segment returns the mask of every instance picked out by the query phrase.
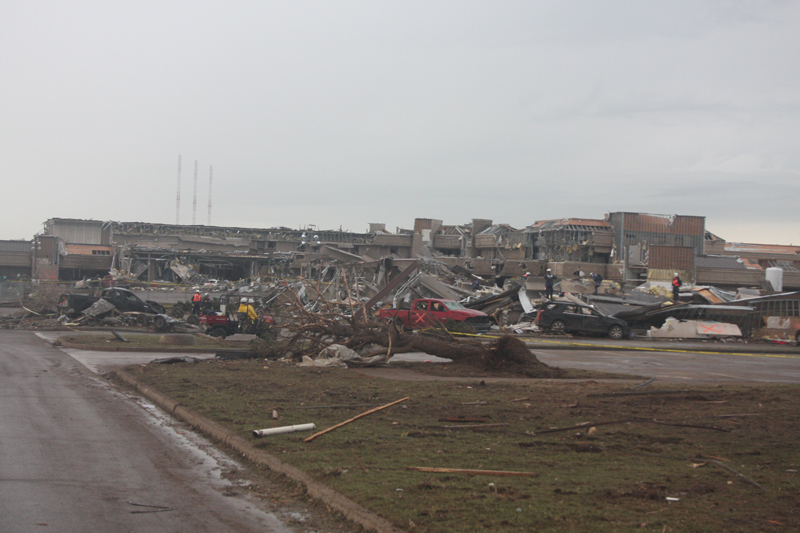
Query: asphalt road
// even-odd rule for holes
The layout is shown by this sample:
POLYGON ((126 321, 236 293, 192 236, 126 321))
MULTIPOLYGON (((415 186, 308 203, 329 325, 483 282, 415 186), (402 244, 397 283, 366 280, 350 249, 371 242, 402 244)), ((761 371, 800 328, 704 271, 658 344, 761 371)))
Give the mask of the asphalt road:
POLYGON ((627 351, 547 350, 533 349, 539 360, 551 366, 625 374, 649 378, 654 377, 661 381, 708 383, 734 382, 741 383, 800 383, 800 355, 787 355, 756 353, 696 353, 679 349, 675 351, 627 351))
POLYGON ((300 524, 309 517, 288 509, 269 509, 267 502, 248 496, 247 486, 224 481, 225 474, 237 473, 239 467, 197 436, 170 421, 145 402, 115 390, 60 349, 53 348, 29 331, 0 330, 0 530, 5 533, 39 531, 118 533, 150 531, 189 532, 275 532, 308 531, 307 527, 287 524, 300 524))
POLYGON ((530 339, 528 345, 541 361, 551 366, 635 375, 649 378, 654 377, 661 381, 708 383, 732 382, 747 383, 800 383, 800 348, 794 345, 775 345, 760 343, 671 342, 642 340, 613 342, 608 340, 590 339, 530 339))
MULTIPOLYGON (((611 342, 607 339, 580 338, 576 339, 536 338, 528 340, 528 345, 541 361, 552 366, 625 374, 635 377, 656 378, 661 381, 710 383, 729 382, 752 383, 800 383, 800 347, 789 345, 782 346, 761 344, 682 342, 656 342, 645 340, 611 342)), ((143 363, 171 355, 151 352, 107 352, 71 349, 62 349, 93 372, 104 372, 119 366, 143 363)), ((449 360, 421 353, 395 355, 390 361, 445 362, 449 360)), ((55 341, 64 332, 37 332, 38 336, 48 341, 55 341)), ((209 358, 215 355, 207 353, 181 353, 198 358, 209 358)))

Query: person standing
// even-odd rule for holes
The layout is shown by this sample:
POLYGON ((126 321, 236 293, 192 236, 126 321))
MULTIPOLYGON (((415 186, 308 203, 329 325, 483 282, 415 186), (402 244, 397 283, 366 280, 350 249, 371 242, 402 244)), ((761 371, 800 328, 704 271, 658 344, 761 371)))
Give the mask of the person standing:
POLYGON ((556 277, 552 273, 551 269, 548 268, 544 277, 546 294, 546 299, 553 299, 553 292, 554 284, 556 277))
POLYGON ((196 316, 200 316, 200 310, 202 298, 199 290, 193 295, 192 302, 192 314, 196 316))
POLYGON ((602 283, 603 279, 602 275, 598 273, 597 274, 593 273, 590 273, 590 277, 593 279, 594 283, 594 293, 592 293, 596 295, 598 294, 598 290, 602 283))
POLYGON ((248 302, 246 297, 242 297, 240 300, 240 305, 237 310, 238 328, 240 332, 244 329, 248 316, 248 302))
POLYGON ((201 305, 201 313, 204 315, 210 315, 213 311, 213 305, 209 294, 205 293, 202 300, 201 305))
POLYGON ((677 302, 679 297, 679 292, 682 282, 677 271, 674 275, 672 282, 673 301, 677 302))

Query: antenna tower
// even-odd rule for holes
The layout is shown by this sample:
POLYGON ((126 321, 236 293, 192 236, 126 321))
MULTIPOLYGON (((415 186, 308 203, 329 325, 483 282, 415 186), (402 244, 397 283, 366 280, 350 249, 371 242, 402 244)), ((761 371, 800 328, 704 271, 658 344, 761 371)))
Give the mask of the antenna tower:
POLYGON ((211 223, 211 219, 212 199, 212 184, 213 166, 210 166, 209 174, 208 205, 208 218, 207 223, 210 227, 211 223))
POLYGON ((194 171, 194 185, 193 204, 192 221, 192 225, 196 225, 196 218, 197 196, 197 180, 198 164, 195 160, 194 171))
POLYGON ((178 160, 177 188, 176 207, 176 225, 180 224, 179 223, 180 198, 181 178, 181 155, 179 155, 178 160))

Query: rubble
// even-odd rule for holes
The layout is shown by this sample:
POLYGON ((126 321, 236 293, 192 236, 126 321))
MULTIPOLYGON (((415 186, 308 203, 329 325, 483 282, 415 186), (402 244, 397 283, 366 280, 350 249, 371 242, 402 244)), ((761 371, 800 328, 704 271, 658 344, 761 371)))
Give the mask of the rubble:
MULTIPOLYGON (((737 327, 742 338, 797 339, 800 317, 798 293, 768 294, 769 287, 732 289, 691 282, 681 288, 679 301, 674 303, 669 282, 658 277, 663 269, 657 266, 656 245, 637 243, 623 261, 615 247, 614 215, 603 221, 568 219, 541 222, 521 232, 480 218, 465 226, 446 226, 435 220, 417 219, 414 230, 399 230, 395 234, 379 228, 366 235, 290 230, 286 228, 267 230, 179 227, 110 222, 129 242, 118 245, 108 275, 102 280, 76 282, 86 288, 115 286, 164 291, 198 291, 213 293, 215 300, 245 296, 256 298, 260 313, 273 315, 289 328, 280 338, 307 329, 286 352, 299 361, 304 355, 314 362, 325 347, 348 337, 330 332, 347 330, 352 337, 386 336, 386 332, 373 325, 376 312, 385 307, 407 308, 414 299, 432 298, 455 301, 489 315, 495 324, 488 334, 543 335, 535 323, 537 307, 545 301, 543 275, 550 266, 557 277, 555 299, 565 299, 595 306, 601 313, 627 321, 638 335, 671 335, 679 326, 702 336, 698 328, 720 323, 725 337, 737 327), (589 271, 605 276, 596 295, 589 271), (558 240, 565 236, 578 240, 566 247, 558 240), (646 281, 640 284, 631 281, 637 276, 646 281), (157 277, 160 282, 142 282, 157 277), (624 260, 632 270, 624 270, 624 260)), ((52 305, 28 307, 36 314, 0 319, 1 327, 79 327, 112 325, 178 331, 196 331, 182 320, 190 306, 175 305, 170 313, 149 317, 112 309, 100 302, 73 320, 54 315, 52 305)), ((654 223, 659 231, 670 229, 670 218, 622 214, 637 224, 654 223)), ((698 263, 712 269, 736 261, 716 259, 698 263)), ((439 342, 424 335, 418 340, 397 339, 409 344, 439 342)), ((39 298, 46 287, 42 283, 34 293, 39 298)), ((403 343, 391 346, 393 351, 406 349, 403 343)), ((673 269, 683 273, 691 267, 673 269)), ((740 270, 753 269, 737 264, 740 270)))
POLYGON ((680 320, 672 317, 668 317, 660 328, 651 327, 648 331, 648 337, 654 338, 695 339, 717 339, 741 337, 742 333, 737 324, 691 320, 680 320))

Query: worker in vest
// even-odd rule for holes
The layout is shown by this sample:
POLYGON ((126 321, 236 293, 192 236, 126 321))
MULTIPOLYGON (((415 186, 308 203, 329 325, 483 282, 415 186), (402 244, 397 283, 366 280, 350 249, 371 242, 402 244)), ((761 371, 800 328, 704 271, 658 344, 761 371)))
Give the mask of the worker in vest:
POLYGON ((253 306, 254 300, 251 298, 241 297, 240 304, 237 313, 239 320, 239 331, 243 333, 249 333, 253 329, 252 327, 258 319, 258 316, 253 306))
POLYGON ((257 320, 258 316, 253 305, 255 302, 253 298, 249 298, 248 300, 247 311, 247 318, 253 321, 257 320))
POLYGON ((237 311, 237 318, 239 322, 239 331, 242 330, 247 319, 247 309, 248 305, 246 296, 240 299, 240 305, 237 311))
POLYGON ((681 280, 678 273, 676 272, 672 281, 673 300, 677 303, 679 296, 679 290, 682 284, 681 280))
POLYGON ((202 299, 202 297, 199 290, 195 292, 192 298, 192 314, 198 316, 200 315, 200 310, 202 299))

